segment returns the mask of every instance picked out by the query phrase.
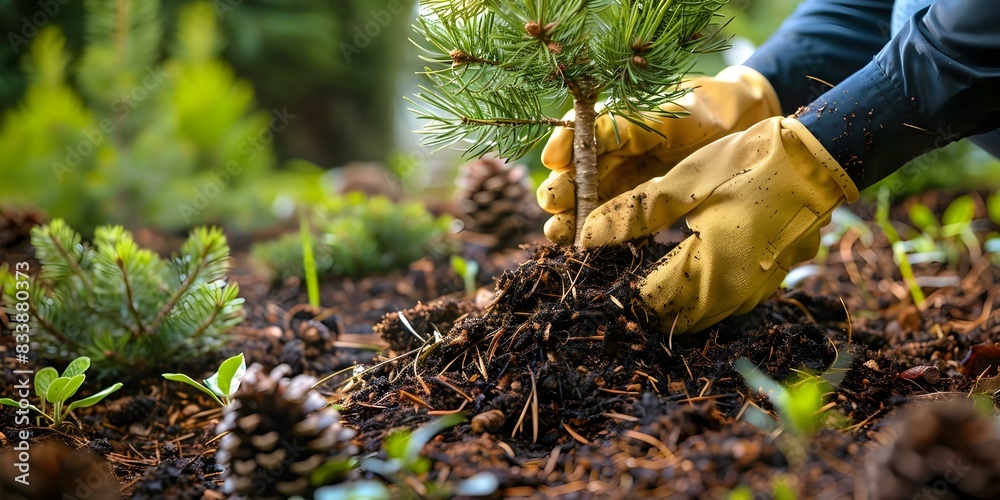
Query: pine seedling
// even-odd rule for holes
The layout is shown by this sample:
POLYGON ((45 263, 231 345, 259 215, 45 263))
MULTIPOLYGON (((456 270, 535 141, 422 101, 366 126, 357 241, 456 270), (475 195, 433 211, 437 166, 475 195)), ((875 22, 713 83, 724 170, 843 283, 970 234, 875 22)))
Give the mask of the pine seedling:
POLYGON ((605 114, 621 117, 646 130, 653 131, 643 120, 662 120, 678 116, 659 108, 665 102, 677 99, 687 91, 676 88, 690 67, 693 55, 720 50, 726 43, 711 24, 725 0, 563 0, 426 0, 422 2, 416 32, 427 41, 424 60, 430 64, 424 73, 430 79, 431 87, 421 86, 414 102, 419 119, 426 120, 426 145, 445 147, 461 142, 468 143, 467 156, 477 157, 492 151, 511 160, 524 155, 557 125, 573 129, 576 191, 576 243, 579 247, 584 219, 597 205, 597 150, 595 136, 596 119, 605 114), (573 99, 574 116, 564 119, 545 116, 543 103, 573 99))
MULTIPOLYGON (((173 360, 200 356, 223 345, 229 329, 242 321, 242 299, 238 297, 238 286, 223 281, 229 270, 229 246, 220 229, 195 228, 177 255, 167 262, 152 251, 138 247, 129 233, 119 226, 97 227, 92 245, 83 242, 80 235, 59 218, 49 224, 32 230, 32 244, 42 269, 30 287, 27 312, 34 338, 45 356, 57 359, 73 359, 80 356, 89 356, 100 375, 163 365, 173 360)), ((5 268, 0 268, 1 294, 9 312, 14 312, 14 305, 25 302, 16 300, 13 278, 5 268)))

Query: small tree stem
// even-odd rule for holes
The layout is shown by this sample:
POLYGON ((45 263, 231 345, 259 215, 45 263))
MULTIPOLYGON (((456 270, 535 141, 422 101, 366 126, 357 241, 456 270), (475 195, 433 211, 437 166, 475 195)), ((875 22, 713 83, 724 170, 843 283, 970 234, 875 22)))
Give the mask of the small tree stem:
POLYGON ((582 99, 578 97, 574 102, 575 117, 574 136, 574 154, 576 174, 576 230, 574 242, 575 247, 582 247, 583 229, 587 217, 598 205, 598 194, 597 190, 598 180, 595 128, 596 117, 595 100, 591 99, 582 99))

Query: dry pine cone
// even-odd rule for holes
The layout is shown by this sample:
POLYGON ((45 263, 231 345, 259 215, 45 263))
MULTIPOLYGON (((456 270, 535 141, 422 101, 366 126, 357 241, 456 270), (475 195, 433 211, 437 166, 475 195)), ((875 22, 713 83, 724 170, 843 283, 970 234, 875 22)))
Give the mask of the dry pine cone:
POLYGON ((970 401, 961 399, 941 403, 917 404, 907 409, 903 421, 896 425, 894 438, 874 455, 869 465, 869 489, 872 498, 934 498, 938 499, 959 498, 987 499, 1000 498, 1000 429, 996 420, 979 412, 970 401))
POLYGON ((488 238, 490 246, 514 246, 519 235, 531 231, 539 218, 539 214, 526 168, 522 165, 510 165, 496 159, 484 158, 470 162, 465 166, 457 182, 458 190, 455 195, 455 205, 459 216, 465 224, 465 230, 488 238))
POLYGON ((120 498, 120 485, 110 472, 104 460, 90 452, 83 450, 71 451, 62 444, 51 442, 33 445, 29 452, 30 457, 24 470, 15 464, 22 463, 18 457, 22 453, 15 449, 9 449, 0 454, 0 498, 7 500, 27 500, 73 498, 89 498, 107 500, 120 498), (27 485, 16 479, 26 473, 27 477, 23 478, 27 485))
POLYGON ((299 375, 290 379, 285 376, 291 371, 287 365, 280 365, 265 376, 261 365, 255 364, 246 371, 231 407, 227 408, 223 421, 219 425, 219 432, 229 432, 221 439, 217 460, 224 468, 224 491, 233 498, 285 498, 295 495, 309 496, 313 490, 309 477, 318 466, 332 461, 345 463, 358 452, 351 442, 355 432, 341 425, 339 413, 328 406, 325 398, 312 388, 317 379, 307 375, 299 375))

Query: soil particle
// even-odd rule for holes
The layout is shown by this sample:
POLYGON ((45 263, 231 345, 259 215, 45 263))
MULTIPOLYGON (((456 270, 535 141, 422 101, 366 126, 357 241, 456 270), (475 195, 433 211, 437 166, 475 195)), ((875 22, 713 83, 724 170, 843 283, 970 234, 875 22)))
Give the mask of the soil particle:
POLYGON ((148 469, 135 484, 131 499, 136 500, 157 500, 166 498, 181 500, 200 500, 208 490, 217 490, 218 486, 215 482, 207 479, 206 475, 217 475, 222 469, 215 464, 214 458, 207 458, 197 457, 191 458, 166 460, 148 469))

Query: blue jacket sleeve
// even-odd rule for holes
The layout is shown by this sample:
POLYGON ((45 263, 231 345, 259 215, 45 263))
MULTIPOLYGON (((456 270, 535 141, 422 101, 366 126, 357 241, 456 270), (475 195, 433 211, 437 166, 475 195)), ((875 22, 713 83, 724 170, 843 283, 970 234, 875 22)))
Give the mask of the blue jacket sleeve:
POLYGON ((1000 126, 1000 3, 996 0, 937 0, 934 4, 916 13, 896 36, 868 63, 798 112, 797 117, 835 157, 860 188, 865 188, 887 176, 911 159, 962 138, 993 131, 1000 126))
POLYGON ((782 25, 777 32, 744 63, 764 75, 775 89, 786 115, 814 100, 830 88, 822 82, 837 84, 870 62, 889 40, 893 0, 805 0, 782 25))

